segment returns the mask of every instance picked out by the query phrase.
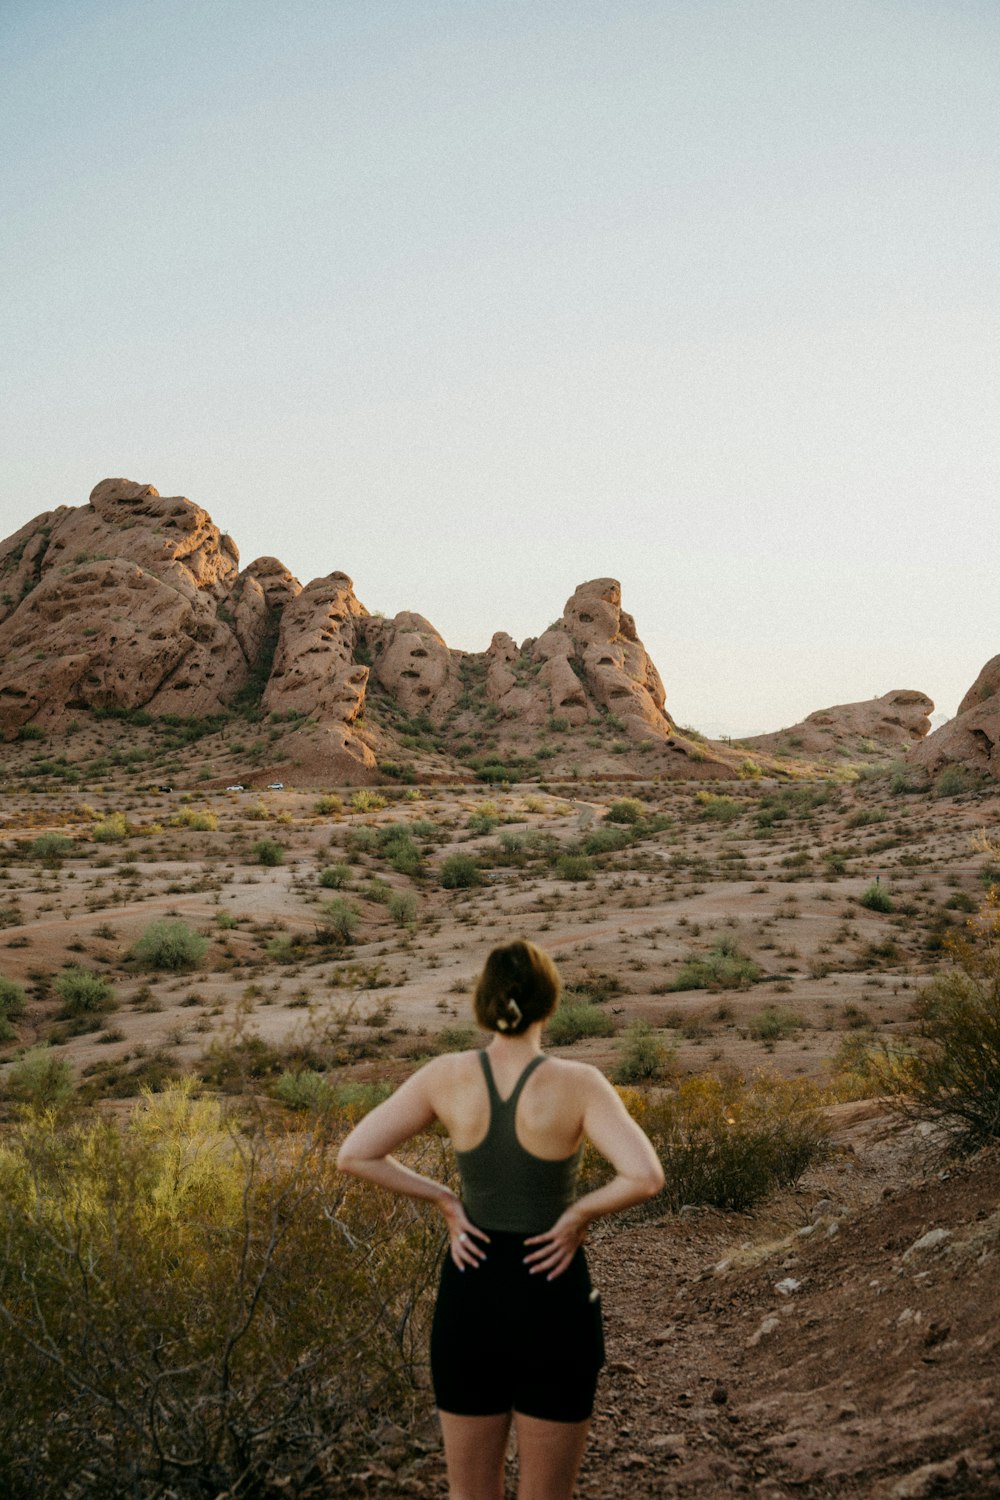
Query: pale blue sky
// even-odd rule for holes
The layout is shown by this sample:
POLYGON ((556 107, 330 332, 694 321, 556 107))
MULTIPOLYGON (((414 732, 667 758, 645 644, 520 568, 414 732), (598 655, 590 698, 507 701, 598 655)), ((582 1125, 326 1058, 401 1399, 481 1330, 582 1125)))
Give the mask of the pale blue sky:
POLYGON ((819 706, 917 686, 950 713, 986 659, 1000 650, 994 533, 999 459, 1000 8, 991 0, 723 0, 343 3, 333 0, 4 0, 0 7, 0 535, 53 504, 81 504, 98 478, 120 473, 200 502, 235 537, 244 560, 275 552, 303 579, 342 568, 369 609, 421 611, 453 646, 483 650, 493 630, 539 634, 582 579, 616 575, 681 722, 740 734, 781 727, 819 706))

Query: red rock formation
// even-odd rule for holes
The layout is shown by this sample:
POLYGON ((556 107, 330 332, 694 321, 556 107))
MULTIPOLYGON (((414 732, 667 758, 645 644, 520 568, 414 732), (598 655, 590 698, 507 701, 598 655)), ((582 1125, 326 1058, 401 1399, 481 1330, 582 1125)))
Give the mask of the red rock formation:
POLYGON ((929 733, 934 703, 924 694, 915 690, 894 690, 880 697, 818 710, 790 728, 741 740, 741 744, 768 752, 791 749, 801 756, 837 753, 839 749, 858 754, 864 741, 871 741, 884 750, 907 750, 929 733))
POLYGON ((910 756, 911 763, 934 773, 953 763, 973 771, 1000 777, 1000 654, 987 662, 962 700, 955 717, 931 734, 910 756))

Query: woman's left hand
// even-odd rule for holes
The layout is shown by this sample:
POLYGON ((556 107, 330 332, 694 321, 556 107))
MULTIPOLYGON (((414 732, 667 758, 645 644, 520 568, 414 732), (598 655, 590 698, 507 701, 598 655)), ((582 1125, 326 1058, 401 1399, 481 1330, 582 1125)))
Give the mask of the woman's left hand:
POLYGON ((568 1268, 576 1252, 586 1239, 587 1224, 573 1207, 563 1213, 550 1230, 525 1240, 525 1245, 538 1247, 525 1256, 524 1261, 531 1274, 545 1273, 548 1281, 560 1275, 568 1268))

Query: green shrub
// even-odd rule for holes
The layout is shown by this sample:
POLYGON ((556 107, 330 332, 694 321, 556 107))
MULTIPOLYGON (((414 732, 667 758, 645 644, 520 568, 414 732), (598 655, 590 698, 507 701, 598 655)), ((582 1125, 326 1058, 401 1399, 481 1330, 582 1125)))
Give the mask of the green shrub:
POLYGON ((343 801, 339 795, 331 793, 321 796, 314 805, 315 814, 321 816, 327 816, 339 813, 343 810, 343 801))
POLYGON ((94 824, 92 830, 92 838, 98 842, 114 842, 126 839, 129 831, 127 821, 124 814, 120 812, 115 812, 105 819, 94 824))
POLYGON ((358 911, 351 903, 342 898, 337 898, 321 905, 322 922, 317 935, 320 942, 329 943, 348 944, 353 941, 358 926, 358 911))
POLYGON ((664 1167, 666 1182, 663 1192, 652 1201, 651 1208, 666 1206, 675 1211, 686 1205, 708 1205, 726 1212, 744 1212, 764 1199, 774 1188, 790 1186, 827 1151, 825 1128, 820 1111, 822 1097, 814 1085, 759 1075, 749 1082, 740 1077, 704 1075, 683 1080, 672 1092, 625 1090, 625 1103, 652 1141, 664 1167))
POLYGON ((19 1018, 24 1012, 26 1001, 25 991, 22 985, 5 977, 0 977, 0 1019, 11 1020, 19 1018))
POLYGON ((350 829, 346 845, 348 854, 353 857, 359 854, 377 854, 381 848, 381 839, 378 829, 365 825, 350 829))
POLYGON ((417 913, 417 899, 411 892, 393 892, 387 903, 389 914, 398 927, 410 927, 415 924, 417 913))
POLYGON ((867 909, 883 913, 893 912, 894 904, 888 891, 879 883, 872 882, 862 893, 858 898, 859 904, 867 909))
POLYGON ((605 821, 613 823, 635 825, 641 821, 645 811, 642 802, 635 798, 622 798, 614 802, 609 806, 605 815, 605 821))
POLYGON ((349 882, 351 873, 350 868, 346 863, 338 862, 337 864, 324 868, 319 874, 319 884, 325 888, 339 889, 349 882))
POLYGON ((648 1022, 637 1019, 627 1027, 622 1042, 619 1046, 619 1057, 612 1074, 613 1080, 619 1084, 655 1083, 664 1079, 676 1064, 676 1049, 664 1043, 656 1034, 648 1022))
POLYGON ((601 827, 593 830, 584 837, 583 850, 588 855, 598 855, 616 851, 631 845, 633 836, 631 832, 624 828, 612 827, 601 827))
POLYGON ((669 991, 681 991, 708 988, 744 988, 760 975, 760 967, 740 949, 733 938, 724 937, 705 955, 692 954, 688 956, 676 978, 668 986, 669 991))
POLYGON ((564 999, 546 1023, 550 1044, 558 1046, 569 1045, 585 1037, 606 1037, 614 1034, 615 1026, 611 1017, 598 1006, 590 1002, 571 1002, 564 999))
POLYGON ((804 1023, 800 1015, 780 1006, 772 1005, 764 1008, 751 1018, 749 1029, 752 1036, 758 1041, 771 1042, 783 1039, 801 1029, 804 1023))
POLYGON ((741 815, 744 806, 738 801, 728 796, 701 791, 696 796, 696 801, 701 807, 701 816, 718 821, 729 822, 733 821, 741 815))
POLYGON ((958 765, 949 765, 943 769, 934 782, 933 789, 936 796, 940 798, 960 795, 969 789, 969 776, 963 767, 958 765))
POLYGON ((324 1075, 314 1070, 305 1069, 297 1072, 285 1070, 274 1085, 274 1096, 283 1104, 290 1109, 321 1111, 328 1108, 334 1100, 334 1091, 324 1075))
POLYGON ((252 850, 258 863, 264 866, 271 867, 279 866, 283 863, 285 852, 284 846, 273 840, 264 839, 253 843, 252 850))
POLYGON ((180 919, 161 919, 150 924, 130 950, 129 956, 143 968, 151 970, 184 971, 196 967, 201 961, 210 945, 208 939, 197 932, 180 919))
POLYGON ((760 765, 751 758, 747 758, 742 761, 737 769, 737 775, 740 779, 749 780, 755 780, 760 779, 763 773, 760 765))
POLYGON ((40 836, 32 842, 28 850, 29 856, 47 863, 56 863, 73 851, 74 843, 72 839, 57 833, 48 833, 40 836))
POLYGON ((891 768, 889 786, 891 792, 895 795, 904 795, 913 793, 918 790, 918 786, 905 763, 897 763, 891 768))
POLYGON ((573 882, 588 880, 593 876, 593 867, 591 861, 585 855, 566 853, 558 857, 556 863, 556 873, 558 878, 573 882))
MULTIPOLYGON (((5 1092, 9 1099, 39 1111, 55 1109, 68 1101, 74 1092, 73 1074, 70 1065, 45 1046, 38 1046, 26 1052, 12 1064, 7 1075, 5 1092)), ((3 1471, 3 1461, 0 1457, 0 1476, 3 1471)), ((0 1152, 0 1166, 2 1166, 2 1152, 0 1152)))
POLYGON ((988 941, 981 949, 959 942, 953 967, 935 977, 919 995, 915 1006, 917 1033, 912 1054, 884 1071, 881 1081, 901 1113, 920 1120, 939 1121, 951 1131, 956 1148, 968 1152, 1000 1137, 1000 922, 994 914, 989 924, 988 941))
POLYGON ((440 868, 440 884, 448 889, 469 888, 482 884, 484 879, 482 869, 474 856, 466 854, 456 853, 445 859, 440 868))
POLYGON ((437 1046, 440 1051, 453 1052, 469 1050, 475 1047, 479 1038, 479 1033, 474 1026, 454 1026, 442 1028, 437 1035, 437 1046))
POLYGON ((114 1008, 116 1004, 113 988, 105 977, 92 971, 71 965, 56 977, 53 987, 62 1003, 61 1015, 66 1018, 75 1018, 102 1013, 114 1008))

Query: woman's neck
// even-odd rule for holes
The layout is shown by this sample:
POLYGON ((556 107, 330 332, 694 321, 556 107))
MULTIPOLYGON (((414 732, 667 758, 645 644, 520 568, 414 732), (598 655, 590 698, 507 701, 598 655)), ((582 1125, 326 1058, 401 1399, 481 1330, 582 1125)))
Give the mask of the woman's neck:
POLYGON ((495 1034, 487 1050, 498 1055, 506 1055, 511 1056, 542 1052, 541 1039, 543 1027, 541 1022, 534 1022, 524 1032, 516 1036, 507 1036, 500 1033, 495 1034))

